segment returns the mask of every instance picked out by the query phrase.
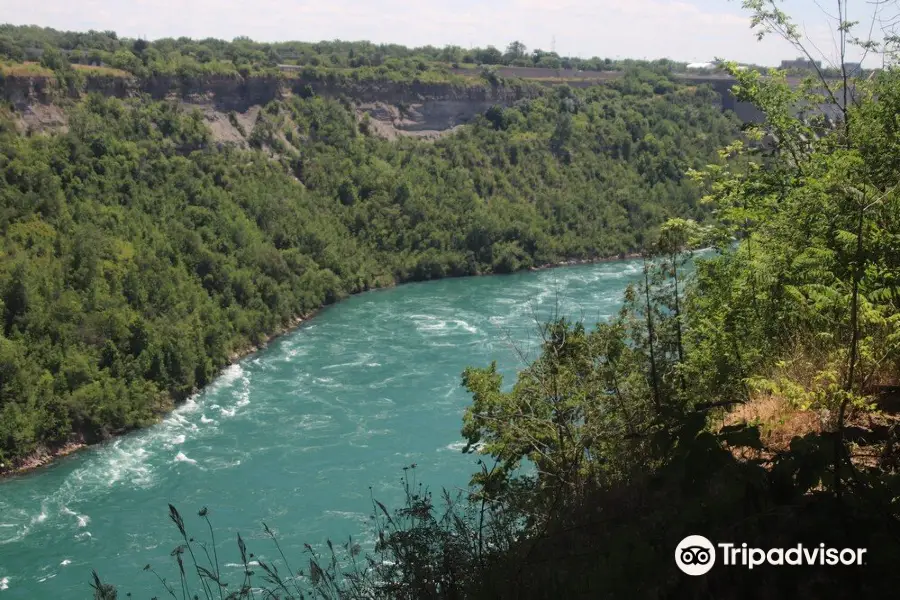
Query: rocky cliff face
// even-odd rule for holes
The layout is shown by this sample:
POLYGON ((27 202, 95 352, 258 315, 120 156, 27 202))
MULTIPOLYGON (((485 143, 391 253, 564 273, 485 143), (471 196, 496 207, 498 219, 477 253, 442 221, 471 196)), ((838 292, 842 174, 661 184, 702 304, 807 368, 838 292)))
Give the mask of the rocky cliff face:
POLYGON ((56 95, 55 90, 56 82, 46 77, 34 76, 7 76, 0 78, 0 97, 19 111, 30 104, 39 103, 45 104, 51 102, 56 95))
POLYGON ((359 116, 368 115, 376 132, 390 139, 406 135, 418 137, 435 138, 470 121, 496 104, 507 106, 519 100, 536 96, 541 92, 539 87, 462 86, 435 84, 366 83, 337 85, 324 82, 309 83, 297 82, 292 85, 292 93, 304 93, 307 84, 317 94, 328 96, 346 96, 356 103, 359 116))
MULTIPOLYGON (((211 76, 200 78, 154 77, 143 80, 97 76, 87 77, 81 90, 63 90, 52 78, 36 76, 31 77, 9 76, 0 80, 0 97, 12 104, 26 129, 48 131, 65 127, 64 108, 66 101, 85 93, 96 93, 121 98, 145 94, 157 100, 174 100, 189 108, 201 108, 211 122, 221 122, 230 113, 248 114, 253 108, 293 95, 315 94, 330 97, 344 97, 355 103, 360 117, 367 114, 373 123, 375 132, 391 138, 401 135, 433 137, 469 121, 495 104, 509 105, 518 100, 540 94, 539 87, 505 87, 487 85, 462 86, 450 84, 432 84, 385 82, 364 82, 292 79, 276 77, 211 76)), ((229 133, 221 141, 234 142, 234 136, 229 133)))
POLYGON ((170 100, 177 99, 194 104, 209 104, 219 110, 244 112, 251 106, 264 105, 285 95, 286 89, 283 80, 273 77, 260 77, 248 78, 221 76, 212 76, 201 78, 154 77, 141 81, 138 87, 139 91, 147 94, 156 100, 170 100))

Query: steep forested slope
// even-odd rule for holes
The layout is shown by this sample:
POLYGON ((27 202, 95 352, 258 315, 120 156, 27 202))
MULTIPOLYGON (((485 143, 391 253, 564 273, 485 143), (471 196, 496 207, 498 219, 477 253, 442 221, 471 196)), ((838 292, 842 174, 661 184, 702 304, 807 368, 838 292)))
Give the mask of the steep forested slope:
POLYGON ((7 122, 0 137, 0 442, 0 460, 8 464, 42 446, 52 446, 82 435, 89 441, 151 422, 160 410, 207 382, 233 353, 260 342, 296 317, 349 293, 412 279, 515 270, 564 258, 609 255, 640 249, 646 233, 668 216, 698 216, 697 194, 681 173, 715 159, 715 150, 736 134, 736 124, 717 110, 712 93, 675 87, 663 78, 632 75, 615 87, 574 92, 565 87, 509 109, 495 108, 477 122, 435 143, 408 140, 389 142, 370 134, 347 103, 316 97, 273 102, 261 112, 247 151, 213 143, 201 115, 145 99, 120 100, 92 96, 70 108, 66 134, 21 138, 7 122))

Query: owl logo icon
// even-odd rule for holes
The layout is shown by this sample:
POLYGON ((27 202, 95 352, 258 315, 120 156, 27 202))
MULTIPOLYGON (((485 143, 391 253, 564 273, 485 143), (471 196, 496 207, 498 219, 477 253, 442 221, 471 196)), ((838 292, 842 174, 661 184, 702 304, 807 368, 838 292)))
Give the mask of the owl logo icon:
POLYGON ((691 535, 683 539, 675 549, 675 561, 680 570, 688 575, 695 576, 706 574, 715 564, 715 548, 712 542, 703 536, 691 535))

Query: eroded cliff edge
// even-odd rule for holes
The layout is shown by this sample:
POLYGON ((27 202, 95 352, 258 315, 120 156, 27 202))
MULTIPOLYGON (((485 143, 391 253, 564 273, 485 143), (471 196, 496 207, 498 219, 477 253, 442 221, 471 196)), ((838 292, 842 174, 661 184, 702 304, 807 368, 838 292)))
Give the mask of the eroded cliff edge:
POLYGON ((270 102, 296 95, 307 96, 312 94, 343 99, 355 106, 359 119, 369 118, 374 133, 390 139, 405 136, 431 138, 438 137, 471 120, 497 104, 508 106, 519 100, 538 96, 543 88, 537 84, 480 82, 468 85, 445 83, 415 83, 380 81, 349 81, 310 80, 272 76, 249 77, 231 76, 212 76, 200 78, 154 77, 143 79, 89 75, 76 84, 62 82, 52 76, 34 75, 7 75, 0 77, 0 97, 13 108, 17 126, 23 134, 48 133, 65 130, 67 126, 66 108, 73 100, 90 93, 122 98, 146 95, 154 99, 178 102, 185 110, 199 109, 204 115, 217 142, 246 145, 261 108, 270 102))

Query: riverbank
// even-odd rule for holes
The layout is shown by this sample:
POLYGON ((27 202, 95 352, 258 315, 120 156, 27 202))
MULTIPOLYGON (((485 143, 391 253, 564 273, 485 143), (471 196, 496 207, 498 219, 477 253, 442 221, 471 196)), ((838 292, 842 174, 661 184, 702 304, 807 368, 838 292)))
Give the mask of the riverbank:
MULTIPOLYGON (((67 442, 57 447, 41 447, 18 461, 11 461, 7 463, 0 463, 0 479, 11 476, 24 474, 48 465, 59 459, 89 447, 103 444, 135 430, 130 429, 111 435, 108 439, 92 444, 85 442, 83 436, 79 435, 80 440, 67 442)), ((248 356, 259 351, 276 339, 293 331, 304 322, 310 319, 318 313, 320 309, 294 318, 268 335, 262 343, 241 348, 231 353, 227 362, 219 372, 248 356)), ((159 414, 158 424, 170 411, 166 411, 159 414)), ((200 393, 201 389, 194 389, 188 398, 200 393)), ((173 409, 181 403, 171 402, 173 409)))
MULTIPOLYGON (((25 474, 49 465, 59 459, 70 455, 86 448, 106 443, 135 430, 130 429, 125 431, 117 432, 105 440, 94 443, 87 443, 82 436, 57 447, 42 447, 18 461, 0 465, 0 478, 25 474)), ((222 370, 263 349, 280 337, 290 333, 314 317, 329 304, 295 317, 279 327, 258 344, 251 344, 234 350, 229 356, 228 362, 223 366, 222 370)), ((630 260, 642 256, 635 253, 621 253, 617 255, 584 259, 571 259, 529 267, 518 272, 537 271, 549 269, 630 260)), ((394 287, 399 284, 395 283, 365 291, 375 291, 394 287)), ((159 422, 169 413, 166 411, 159 414, 159 422)), ((201 389, 195 389, 188 398, 200 393, 201 389)), ((172 401, 171 405, 174 409, 182 403, 172 401)), ((496 275, 496 273, 485 273, 481 275, 496 275)))
POLYGON ((6 463, 0 464, 0 477, 5 477, 22 474, 50 464, 56 460, 74 453, 89 446, 85 441, 70 441, 56 448, 40 448, 16 463, 11 463, 8 467, 6 463))

